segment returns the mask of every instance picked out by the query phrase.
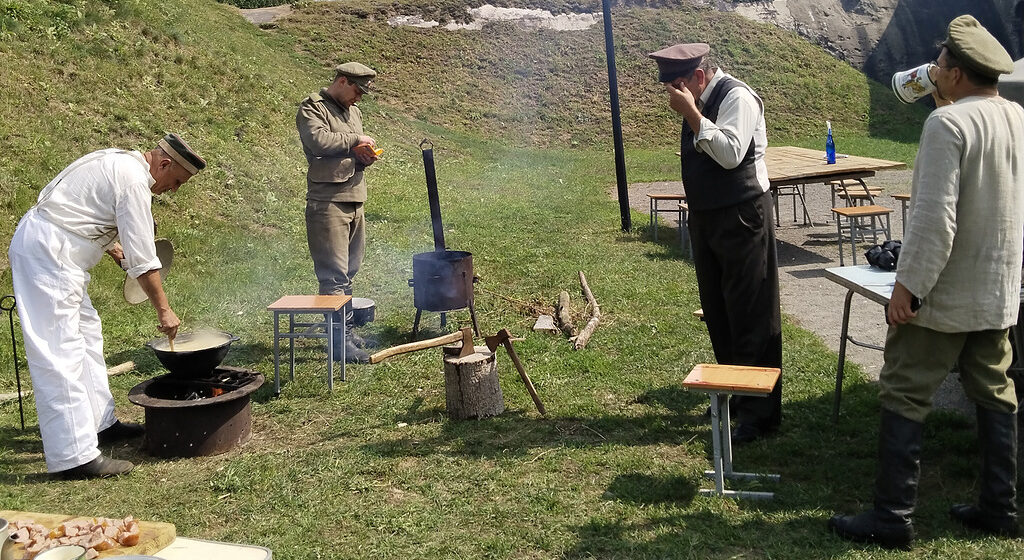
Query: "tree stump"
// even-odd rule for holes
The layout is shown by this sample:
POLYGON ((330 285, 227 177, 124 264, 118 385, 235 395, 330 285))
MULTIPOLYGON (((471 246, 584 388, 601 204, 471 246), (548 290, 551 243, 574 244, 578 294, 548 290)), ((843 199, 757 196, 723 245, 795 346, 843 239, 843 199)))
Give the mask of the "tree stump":
POLYGON ((444 363, 446 404, 448 415, 453 419, 482 418, 501 414, 505 408, 497 370, 496 355, 485 346, 474 346, 474 353, 462 358, 457 357, 458 348, 446 347, 444 353, 444 363))

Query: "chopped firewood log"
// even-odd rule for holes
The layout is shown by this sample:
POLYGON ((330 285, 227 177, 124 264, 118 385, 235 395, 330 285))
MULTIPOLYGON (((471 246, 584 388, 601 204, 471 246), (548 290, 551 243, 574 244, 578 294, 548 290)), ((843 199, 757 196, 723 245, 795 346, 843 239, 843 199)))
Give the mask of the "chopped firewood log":
POLYGON ((600 320, 600 310, 597 302, 593 295, 587 282, 584 273, 580 270, 579 275, 582 291, 589 303, 591 308, 591 318, 581 331, 574 341, 574 349, 579 350, 585 347, 597 326, 600 320))
POLYGON ((108 368, 107 372, 108 376, 114 376, 126 373, 133 370, 137 366, 133 361, 128 361, 108 368))
POLYGON ((569 294, 564 290, 559 293, 555 308, 556 310, 556 319, 559 326, 564 333, 570 338, 577 336, 577 330, 571 319, 569 311, 569 294))

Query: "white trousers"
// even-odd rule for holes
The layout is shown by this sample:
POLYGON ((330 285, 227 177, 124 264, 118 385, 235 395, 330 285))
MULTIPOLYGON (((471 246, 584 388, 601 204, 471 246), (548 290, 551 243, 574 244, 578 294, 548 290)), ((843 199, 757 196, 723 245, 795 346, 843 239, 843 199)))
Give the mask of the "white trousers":
POLYGON ((97 432, 115 423, 113 398, 108 385, 100 320, 86 292, 90 278, 88 270, 100 260, 104 252, 97 244, 71 234, 40 217, 31 209, 18 225, 8 253, 26 357, 31 376, 47 468, 49 472, 63 471, 86 463, 98 456, 97 432))

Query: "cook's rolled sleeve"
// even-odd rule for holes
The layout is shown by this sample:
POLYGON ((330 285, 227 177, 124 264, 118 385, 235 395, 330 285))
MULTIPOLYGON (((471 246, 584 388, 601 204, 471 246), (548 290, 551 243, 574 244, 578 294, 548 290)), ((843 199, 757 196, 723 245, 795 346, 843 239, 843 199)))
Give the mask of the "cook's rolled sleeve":
POLYGON ((912 194, 913 218, 906 233, 898 264, 897 280, 916 296, 926 298, 948 263, 957 229, 957 204, 960 186, 960 163, 963 139, 951 121, 941 115, 932 115, 925 123, 917 158, 915 164, 915 185, 927 185, 927 188, 915 189, 912 194))
POLYGON ((129 276, 135 278, 149 271, 160 269, 162 265, 156 254, 155 244, 154 225, 151 208, 151 192, 147 184, 134 182, 118 192, 115 208, 115 218, 121 244, 125 255, 123 263, 129 276))

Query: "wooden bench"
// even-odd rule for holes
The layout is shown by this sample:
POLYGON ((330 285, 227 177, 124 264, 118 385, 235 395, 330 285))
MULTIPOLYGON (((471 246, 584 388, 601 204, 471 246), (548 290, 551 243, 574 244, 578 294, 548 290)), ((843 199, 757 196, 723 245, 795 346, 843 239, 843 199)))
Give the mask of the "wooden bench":
POLYGON ((653 240, 657 241, 658 232, 657 225, 657 215, 659 212, 676 213, 682 228, 685 223, 685 216, 682 211, 678 206, 674 209, 659 209, 659 202, 673 202, 680 203, 686 200, 685 194, 657 193, 648 193, 650 212, 650 227, 653 231, 653 240))
POLYGON ((781 369, 729 365, 697 364, 683 381, 683 386, 691 390, 708 393, 711 400, 712 441, 713 451, 713 469, 705 472, 705 476, 714 480, 715 489, 701 489, 699 493, 744 498, 770 499, 775 495, 771 492, 735 491, 724 489, 724 479, 760 479, 778 482, 780 475, 770 474, 742 473, 733 471, 729 405, 729 395, 768 397, 781 375, 781 369))
POLYGON ((844 266, 843 255, 843 239, 848 239, 850 243, 853 257, 853 264, 856 265, 857 243, 859 238, 863 242, 869 233, 877 244, 879 233, 884 233, 887 239, 891 239, 890 220, 890 213, 894 210, 878 205, 865 205, 863 206, 837 207, 831 209, 836 216, 840 263, 840 266, 844 266), (862 221, 870 218, 870 227, 862 221), (881 225, 881 217, 884 217, 885 225, 881 225), (848 222, 844 227, 843 223, 843 217, 848 222))

